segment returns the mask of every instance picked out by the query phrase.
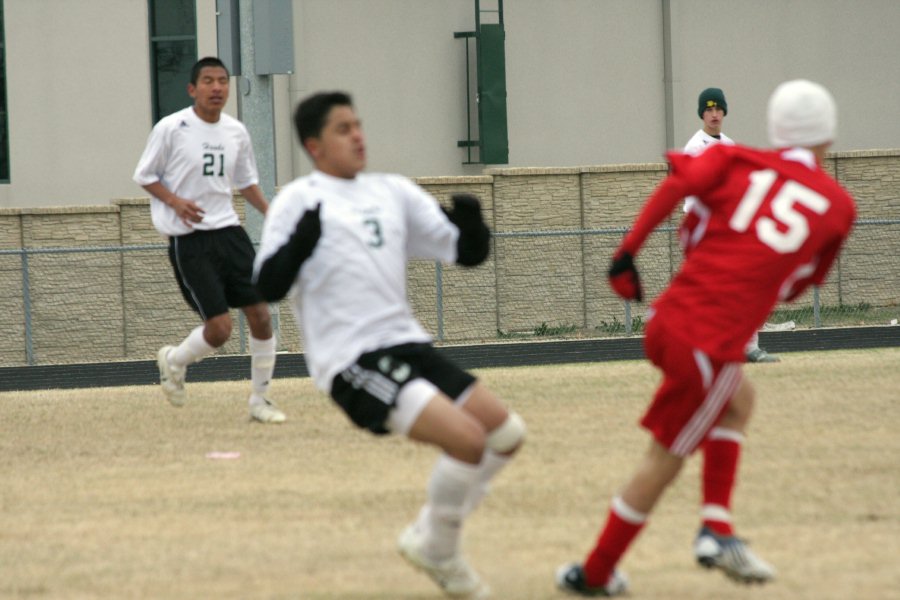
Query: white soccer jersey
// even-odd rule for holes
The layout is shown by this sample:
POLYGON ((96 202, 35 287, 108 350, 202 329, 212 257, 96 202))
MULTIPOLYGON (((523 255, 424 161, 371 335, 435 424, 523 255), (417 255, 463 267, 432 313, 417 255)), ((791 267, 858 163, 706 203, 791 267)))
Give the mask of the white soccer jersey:
POLYGON ((156 229, 164 235, 173 236, 183 235, 197 229, 212 230, 241 224, 232 202, 233 188, 242 189, 258 183, 258 175, 250 137, 243 123, 222 112, 217 123, 208 123, 197 116, 191 106, 161 119, 154 127, 132 178, 140 185, 148 185, 158 181, 177 196, 196 202, 204 212, 202 221, 189 226, 178 217, 175 210, 156 198, 151 198, 151 218, 156 229))
POLYGON ((690 139, 685 146, 683 150, 686 154, 696 155, 701 153, 707 147, 712 144, 720 143, 728 145, 735 145, 734 141, 723 133, 721 133, 719 139, 708 134, 701 128, 690 139))
POLYGON ((320 389, 330 391, 333 378, 365 352, 409 342, 431 342, 431 337, 416 320, 407 299, 406 266, 408 258, 437 259, 448 263, 456 260, 459 231, 440 209, 438 202, 423 189, 402 176, 364 173, 351 180, 332 177, 317 170, 283 187, 271 204, 266 216, 254 270, 255 278, 263 262, 277 252, 289 239, 305 211, 320 204, 321 236, 310 258, 304 262, 289 294, 292 309, 303 332, 305 357, 310 374, 320 389))
MULTIPOLYGON (((701 128, 690 139, 683 149, 684 154, 697 155, 701 153, 709 146, 717 143, 721 143, 727 145, 735 145, 734 141, 723 133, 720 134, 719 139, 708 134, 701 128)), ((685 199, 685 203, 683 208, 685 213, 695 209, 699 201, 696 196, 690 196, 685 199)))

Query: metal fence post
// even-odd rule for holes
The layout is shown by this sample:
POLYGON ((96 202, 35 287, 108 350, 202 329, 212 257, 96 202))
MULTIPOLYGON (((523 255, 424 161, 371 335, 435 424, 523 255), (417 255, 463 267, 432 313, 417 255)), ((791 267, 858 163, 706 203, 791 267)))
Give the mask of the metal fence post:
POLYGON ((437 338, 440 342, 444 340, 443 306, 442 281, 442 265, 440 261, 435 261, 436 268, 435 272, 436 282, 436 301, 437 323, 437 338))
POLYGON ((22 279, 24 314, 26 362, 30 366, 34 365, 34 356, 32 332, 31 304, 30 293, 30 287, 28 257, 28 252, 26 248, 22 248, 20 253, 22 268, 22 279))
POLYGON ((626 335, 631 336, 633 333, 633 327, 631 309, 631 302, 626 300, 624 303, 625 307, 625 331, 626 335))
POLYGON ((813 290, 813 301, 814 323, 815 328, 821 328, 821 317, 820 304, 819 287, 814 285, 813 290))
POLYGON ((245 317, 243 311, 239 310, 238 312, 239 324, 240 353, 244 355, 247 351, 247 337, 245 329, 245 317))

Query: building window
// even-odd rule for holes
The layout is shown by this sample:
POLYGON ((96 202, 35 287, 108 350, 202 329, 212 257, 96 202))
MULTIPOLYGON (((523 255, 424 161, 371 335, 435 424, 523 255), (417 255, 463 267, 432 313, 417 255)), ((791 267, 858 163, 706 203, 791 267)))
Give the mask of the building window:
POLYGON ((6 83, 5 46, 5 23, 2 0, 0 0, 0 183, 9 183, 10 177, 8 127, 8 109, 6 83))
POLYGON ((191 68, 198 58, 197 54, 196 13, 195 0, 148 0, 150 32, 150 57, 152 80, 153 123, 165 116, 190 105, 192 101, 186 90, 191 68))

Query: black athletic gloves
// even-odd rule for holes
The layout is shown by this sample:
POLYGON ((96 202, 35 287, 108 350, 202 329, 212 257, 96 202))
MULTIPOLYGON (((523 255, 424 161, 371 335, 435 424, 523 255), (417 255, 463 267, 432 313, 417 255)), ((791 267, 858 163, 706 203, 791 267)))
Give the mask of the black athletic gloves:
POLYGON ((277 252, 262 263, 257 279, 256 285, 264 299, 268 302, 278 301, 285 296, 293 284, 304 261, 311 256, 321 235, 321 227, 320 214, 321 204, 317 204, 315 208, 306 210, 296 227, 295 231, 284 245, 277 252))
POLYGON ((445 212, 452 223, 458 227, 460 233, 457 244, 457 263, 464 266, 475 266, 480 264, 488 257, 490 250, 490 231, 482 218, 479 198, 469 194, 456 194, 452 196, 453 209, 445 212))
POLYGON ((627 300, 631 300, 642 301, 642 288, 639 275, 634 263, 633 255, 620 249, 613 257, 608 274, 610 284, 617 295, 627 300))

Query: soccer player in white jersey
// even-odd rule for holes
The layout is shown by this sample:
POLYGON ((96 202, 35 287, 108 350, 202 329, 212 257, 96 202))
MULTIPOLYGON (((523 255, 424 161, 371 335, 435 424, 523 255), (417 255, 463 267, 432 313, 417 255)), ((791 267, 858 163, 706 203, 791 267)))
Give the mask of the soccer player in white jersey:
POLYGON ((300 141, 316 169, 281 189, 267 215, 253 273, 264 298, 274 302, 290 292, 291 305, 303 332, 306 362, 317 387, 329 393, 354 424, 375 434, 396 434, 436 446, 442 451, 429 478, 426 502, 415 521, 401 533, 397 548, 406 560, 429 575, 449 596, 472 598, 487 597, 488 588, 461 555, 460 539, 463 522, 486 494, 488 483, 519 448, 525 437, 525 423, 470 374, 455 366, 432 347, 432 340, 413 315, 406 294, 406 265, 410 256, 475 267, 488 257, 491 233, 482 219, 479 201, 471 195, 454 195, 452 209, 443 212, 435 198, 403 176, 364 173, 366 155, 364 135, 350 97, 339 91, 312 95, 300 103, 293 117, 300 141))
POLYGON ((703 122, 702 128, 695 133, 684 147, 684 153, 697 155, 710 144, 721 143, 734 146, 734 141, 722 132, 723 119, 727 114, 727 104, 722 90, 718 88, 707 88, 701 92, 698 98, 698 115, 703 122))
POLYGON ((286 416, 266 398, 275 363, 276 343, 268 308, 251 281, 254 248, 233 207, 232 189, 236 187, 249 203, 264 214, 269 206, 258 185, 258 175, 250 138, 244 125, 222 111, 229 94, 229 73, 218 58, 206 57, 193 66, 188 90, 194 105, 161 119, 152 130, 133 177, 151 196, 151 218, 156 229, 169 239, 169 258, 184 299, 204 320, 179 345, 162 347, 157 355, 162 390, 171 404, 182 407, 185 400, 184 380, 188 365, 212 354, 228 340, 233 329, 228 307, 240 308, 246 316, 250 330, 251 374, 250 417, 262 423, 282 423, 286 416))
MULTIPOLYGON (((734 145, 734 141, 722 132, 723 121, 728 111, 727 103, 723 91, 719 88, 706 88, 698 96, 698 114, 704 125, 692 136, 683 149, 685 154, 698 155, 711 145, 717 144, 734 145)), ((684 210, 686 217, 681 232, 681 242, 686 251, 697 243, 705 232, 709 217, 709 210, 692 195, 685 199, 684 210)), ((762 363, 779 362, 780 358, 767 352, 759 347, 759 336, 756 332, 747 344, 745 355, 747 362, 762 363)))

